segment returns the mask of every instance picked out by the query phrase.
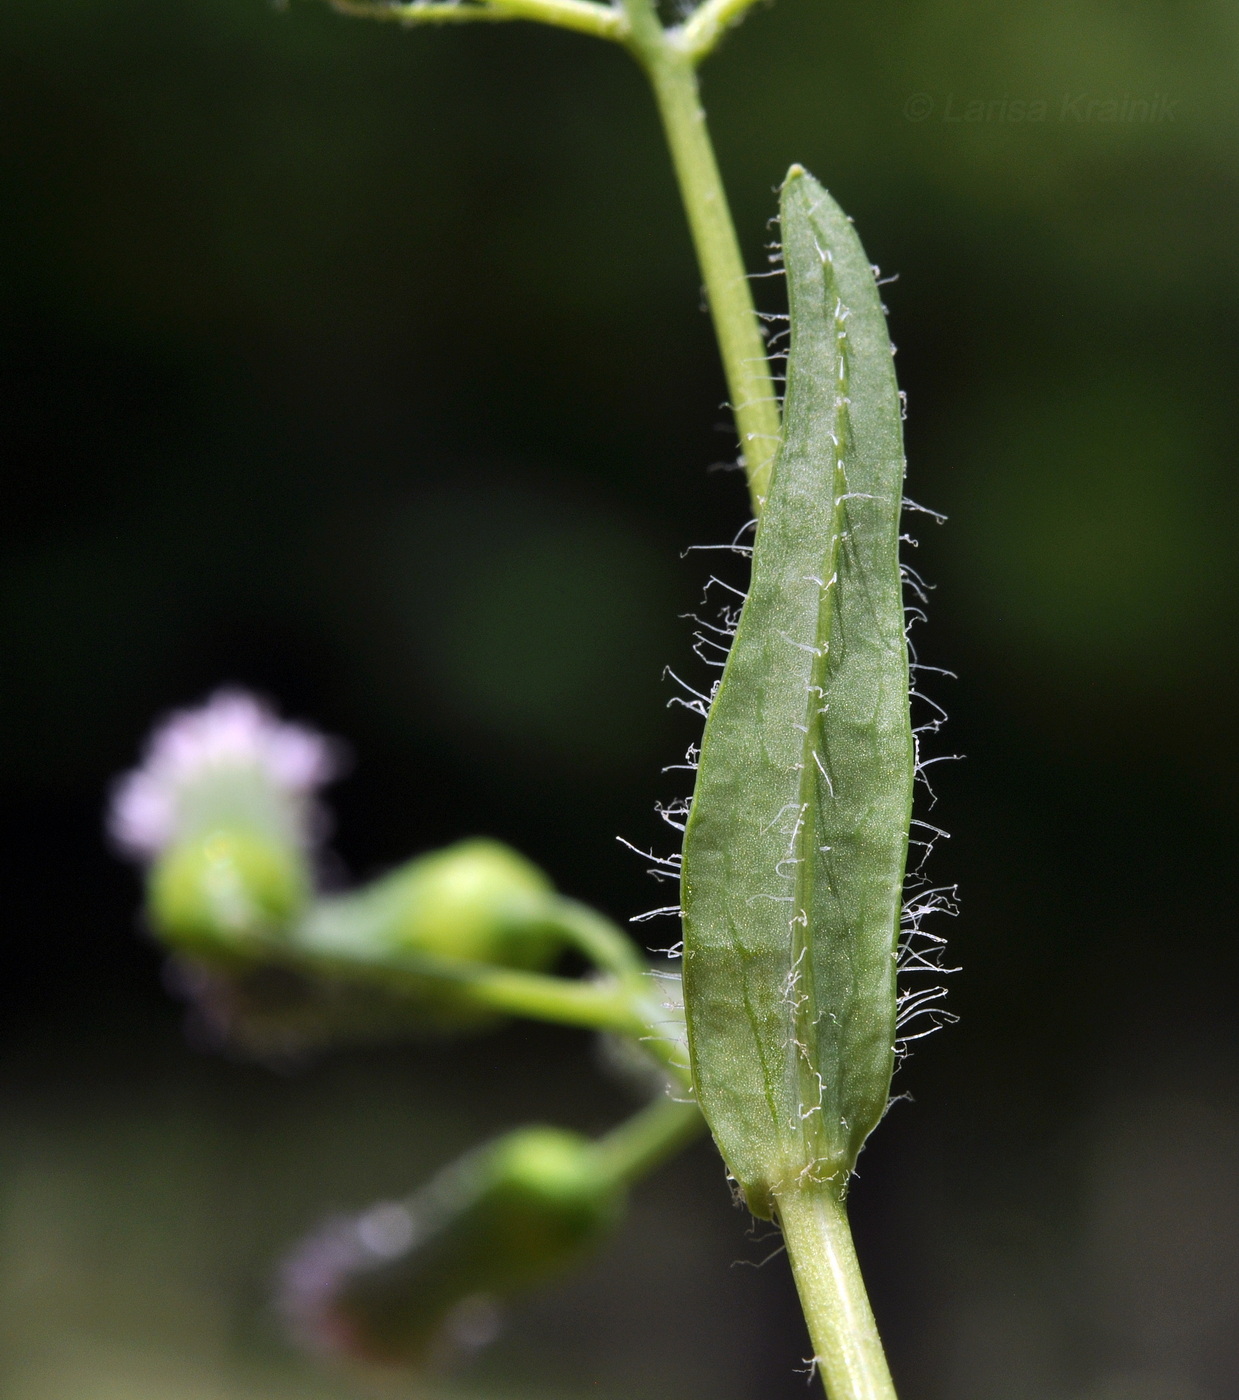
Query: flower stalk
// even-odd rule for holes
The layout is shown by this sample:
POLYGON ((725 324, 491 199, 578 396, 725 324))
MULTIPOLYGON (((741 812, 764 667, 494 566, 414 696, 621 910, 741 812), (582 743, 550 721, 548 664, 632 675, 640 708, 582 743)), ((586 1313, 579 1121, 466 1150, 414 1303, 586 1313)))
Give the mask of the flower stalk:
MULTIPOLYGON (((701 104, 696 66, 720 38, 725 21, 718 16, 703 27, 666 30, 660 23, 651 0, 623 0, 630 27, 625 42, 646 73, 655 96, 701 270, 727 382, 754 513, 758 515, 768 490, 771 468, 780 438, 779 407, 764 343, 726 194, 701 104)), ((733 5, 730 12, 738 16, 745 6, 733 5)))

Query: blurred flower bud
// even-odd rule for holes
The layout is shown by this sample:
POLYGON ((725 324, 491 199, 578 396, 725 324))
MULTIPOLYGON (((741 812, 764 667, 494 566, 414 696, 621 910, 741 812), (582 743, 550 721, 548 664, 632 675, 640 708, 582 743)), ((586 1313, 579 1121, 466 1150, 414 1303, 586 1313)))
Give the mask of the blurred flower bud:
POLYGON ((315 800, 316 790, 339 774, 339 747, 312 730, 280 721, 266 705, 245 691, 222 689, 202 706, 172 714, 150 737, 140 767, 120 779, 114 787, 108 817, 108 833, 125 855, 148 864, 172 847, 219 829, 255 831, 277 844, 307 851, 320 834, 324 816, 315 800))
MULTIPOLYGON (((548 968, 563 946, 563 935, 554 923, 558 897, 543 872, 510 848, 488 839, 471 839, 415 859, 360 891, 319 900, 307 917, 302 933, 307 945, 424 954, 459 961, 532 971, 548 968)), ((417 1012, 422 1029, 433 1034, 478 1030, 502 1019, 474 999, 467 987, 427 976, 418 986, 404 985, 405 1003, 417 1012)))
POLYGON ((544 874, 516 852, 495 841, 474 838, 421 857, 376 883, 366 897, 383 910, 387 936, 395 948, 472 961, 535 970, 549 965, 562 943, 548 922, 554 890, 544 874))
POLYGON ((129 856, 150 866, 149 907, 156 930, 174 946, 206 955, 242 951, 247 937, 284 926, 304 909, 311 887, 308 854, 325 821, 314 795, 338 770, 338 752, 321 734, 280 721, 268 707, 243 691, 220 690, 199 708, 176 713, 153 732, 140 767, 120 780, 114 790, 107 823, 114 842, 129 856))
POLYGON ((283 1272, 282 1300, 285 1314, 301 1340, 314 1349, 373 1364, 416 1365, 436 1360, 460 1341, 461 1320, 478 1318, 482 1301, 512 1297, 569 1264, 608 1234, 623 1209, 623 1188, 602 1170, 588 1140, 568 1131, 529 1127, 512 1133, 453 1163, 407 1203, 384 1203, 358 1217, 333 1221, 294 1252, 283 1272))
POLYGON ((173 847, 154 864, 149 881, 148 907, 153 925, 165 941, 181 949, 206 954, 244 951, 247 939, 286 926, 304 907, 309 895, 308 876, 300 853, 254 832, 221 828, 173 847))

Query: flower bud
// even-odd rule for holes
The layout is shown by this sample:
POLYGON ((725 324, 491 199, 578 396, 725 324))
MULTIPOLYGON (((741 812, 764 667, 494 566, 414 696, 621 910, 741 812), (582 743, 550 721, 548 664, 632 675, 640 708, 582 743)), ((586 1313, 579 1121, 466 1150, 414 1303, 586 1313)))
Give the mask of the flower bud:
POLYGON ((623 1205, 623 1188, 602 1170, 587 1139, 561 1129, 527 1128, 509 1134, 455 1162, 405 1204, 385 1203, 358 1217, 333 1221, 294 1254, 283 1271, 283 1301, 286 1314, 303 1341, 320 1350, 379 1365, 417 1365, 440 1357, 463 1310, 481 1300, 511 1297, 562 1269, 603 1238, 617 1221, 623 1205))
MULTIPOLYGON (((307 916, 302 934, 307 944, 327 949, 333 945, 382 952, 422 954, 454 961, 533 971, 548 968, 562 947, 564 937, 555 924, 557 897, 547 876, 513 850, 493 840, 471 839, 414 859, 361 891, 319 900, 307 916)), ((474 998, 468 987, 428 976, 403 985, 404 1000, 425 1032, 437 1034, 479 1030, 497 1023, 501 1018, 474 998)))
POLYGON ((561 943, 547 921, 554 890, 544 874, 516 852, 495 841, 474 838, 421 857, 377 883, 367 896, 382 910, 388 938, 393 948, 535 971, 549 965, 561 943))
POLYGON ((313 730, 280 721, 270 708, 244 691, 220 690, 200 707, 174 714, 152 733, 140 766, 116 783, 108 816, 109 835, 125 854, 149 867, 148 908, 156 932, 175 948, 210 958, 240 954, 256 935, 279 929, 301 914, 310 896, 310 853, 324 820, 316 799, 317 789, 337 774, 338 748, 313 730))
POLYGON ((124 854, 147 864, 183 841, 224 828, 261 832, 282 845, 309 851, 324 820, 316 799, 317 789, 337 776, 340 766, 339 746, 310 729, 281 721, 268 706, 244 691, 219 690, 203 706, 173 714, 153 732, 139 767, 121 778, 114 787, 108 815, 109 835, 124 854))
POLYGON ((307 874, 299 852, 255 832, 220 828, 172 847, 156 863, 149 878, 148 909, 153 926, 164 941, 181 950, 206 955, 244 952, 247 941, 287 925, 303 909, 309 894, 307 874))

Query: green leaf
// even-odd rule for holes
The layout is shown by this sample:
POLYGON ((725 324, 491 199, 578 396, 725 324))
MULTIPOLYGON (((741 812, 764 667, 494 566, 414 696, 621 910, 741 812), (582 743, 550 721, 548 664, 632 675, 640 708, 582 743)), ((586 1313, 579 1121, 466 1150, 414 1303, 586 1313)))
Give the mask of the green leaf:
POLYGON ((781 223, 792 322, 784 435, 755 542, 751 585, 706 726, 684 851, 685 997, 697 1097, 731 1172, 756 1215, 772 1216, 781 1191, 815 1182, 844 1184, 865 1139, 885 1111, 894 1057, 897 949, 914 771, 899 543, 904 466, 900 403, 885 320, 871 265, 848 218, 813 178, 794 166, 782 190, 781 223))

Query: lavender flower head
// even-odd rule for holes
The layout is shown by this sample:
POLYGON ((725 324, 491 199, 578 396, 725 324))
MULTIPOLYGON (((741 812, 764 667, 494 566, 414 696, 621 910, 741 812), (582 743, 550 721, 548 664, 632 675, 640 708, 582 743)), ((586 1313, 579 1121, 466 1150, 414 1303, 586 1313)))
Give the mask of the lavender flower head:
POLYGON ((140 766, 117 781, 112 794, 107 823, 109 835, 121 852, 142 863, 152 862, 173 845, 218 825, 240 823, 305 849, 321 837, 325 816, 316 800, 316 790, 337 776, 342 766, 339 745, 312 729, 280 720, 269 706, 246 691, 227 687, 214 693, 202 706, 173 713, 151 734, 140 766))

